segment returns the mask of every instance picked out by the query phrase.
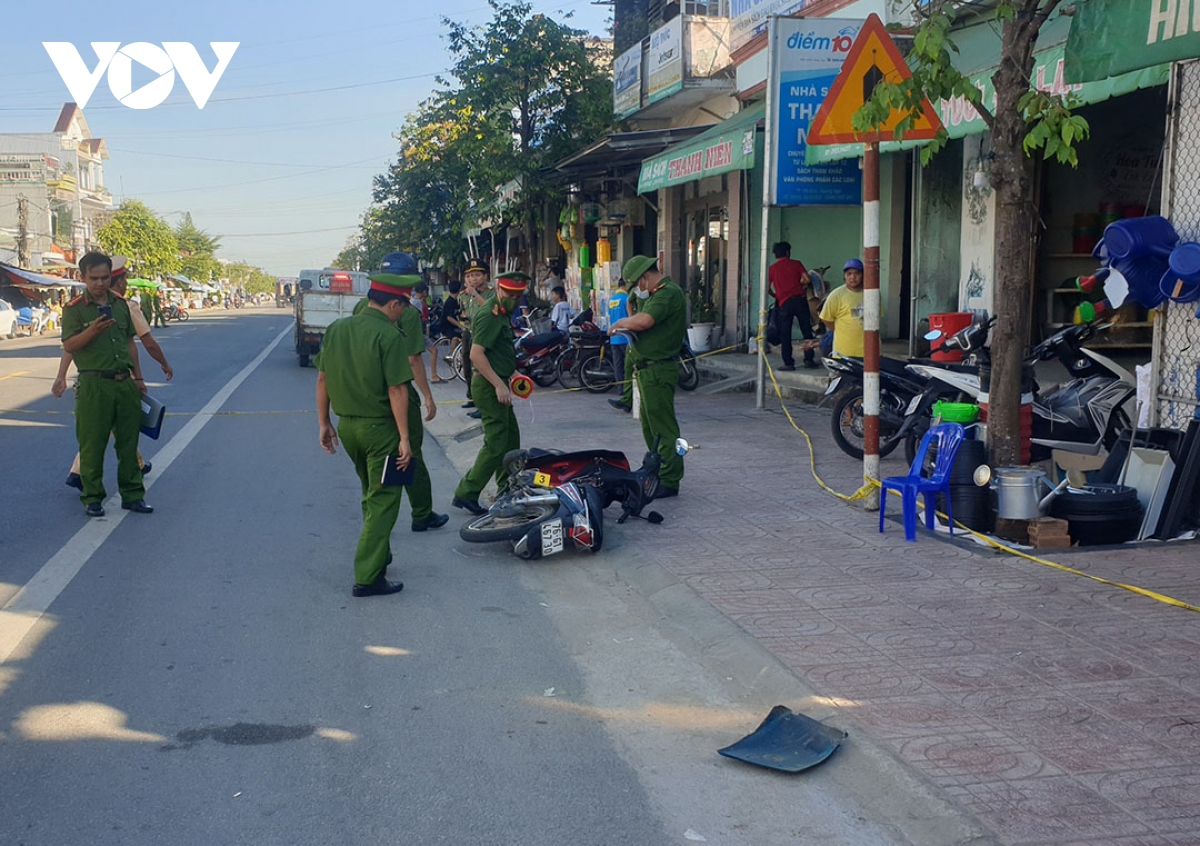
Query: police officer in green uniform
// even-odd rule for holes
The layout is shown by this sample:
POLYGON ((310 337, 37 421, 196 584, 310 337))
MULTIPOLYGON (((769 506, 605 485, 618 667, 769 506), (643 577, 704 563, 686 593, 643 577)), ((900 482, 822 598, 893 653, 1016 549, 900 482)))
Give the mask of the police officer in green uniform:
POLYGON ((62 331, 63 349, 72 355, 80 378, 76 398, 76 432, 80 454, 81 500, 89 517, 99 517, 105 514, 102 504, 107 495, 103 483, 103 464, 110 431, 113 435, 118 464, 118 483, 123 509, 149 514, 154 510, 144 501, 145 489, 137 452, 141 418, 141 379, 137 367, 136 334, 127 302, 109 292, 112 264, 108 255, 90 251, 79 260, 79 267, 87 292, 68 303, 63 312, 62 331))
POLYGON ((327 331, 315 363, 319 371, 316 391, 320 446, 333 455, 340 438, 360 477, 364 523, 355 554, 353 597, 393 594, 403 589, 403 583, 385 578, 390 556, 390 536, 398 516, 403 488, 381 485, 384 466, 390 455, 395 457, 397 469, 406 469, 413 459, 409 425, 410 385, 413 375, 404 339, 394 326, 409 306, 409 288, 372 280, 367 305, 359 314, 333 322, 327 331), (330 419, 330 407, 339 418, 336 433, 330 419))
MULTIPOLYGON (((408 425, 415 467, 412 484, 406 486, 410 499, 412 531, 417 532, 440 528, 448 522, 450 516, 434 512, 430 473, 423 458, 424 422, 433 421, 438 411, 431 392, 422 356, 426 349, 420 310, 414 306, 403 310, 397 326, 404 341, 405 349, 414 379, 409 385, 408 425), (423 395, 427 411, 423 421, 421 412, 423 395)), ((422 282, 416 261, 409 253, 397 252, 389 254, 382 260, 380 272, 370 277, 371 281, 380 281, 408 291, 422 282)), ((356 316, 369 305, 370 300, 365 298, 355 305, 353 312, 356 316)))
POLYGON ((475 515, 486 513, 478 499, 489 480, 494 477, 499 485, 504 481, 503 458, 506 453, 520 447, 520 434, 508 382, 517 367, 511 316, 528 286, 529 276, 519 271, 497 277, 496 294, 472 315, 473 342, 471 356, 476 372, 471 384, 473 400, 481 413, 484 440, 473 467, 461 480, 455 491, 452 504, 475 515))
POLYGON ((471 321, 475 314, 488 300, 487 282, 489 274, 488 264, 478 258, 471 258, 463 273, 463 291, 460 298, 461 313, 465 320, 462 342, 463 346, 463 362, 464 378, 467 385, 465 402, 462 407, 475 410, 468 412, 469 416, 480 417, 472 397, 473 368, 471 357, 472 340, 471 321))
POLYGON ((644 438, 648 448, 653 448, 656 438, 662 462, 658 498, 676 496, 684 473, 683 459, 674 448, 680 432, 675 413, 674 400, 678 376, 677 356, 683 346, 687 325, 685 297, 681 289, 668 277, 655 268, 656 259, 641 254, 628 259, 621 274, 633 288, 630 293, 638 299, 637 313, 615 322, 610 329, 610 334, 623 329, 639 333, 628 354, 641 399, 641 421, 644 438))

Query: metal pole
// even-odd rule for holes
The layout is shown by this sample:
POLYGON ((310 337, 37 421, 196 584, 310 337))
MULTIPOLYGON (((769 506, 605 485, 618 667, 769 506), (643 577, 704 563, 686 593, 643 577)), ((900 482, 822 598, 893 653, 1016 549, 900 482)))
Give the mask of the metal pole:
POLYGON ((773 113, 775 95, 773 80, 773 56, 776 39, 776 18, 768 17, 768 63, 764 126, 764 159, 762 195, 759 278, 758 360, 756 386, 756 409, 763 409, 765 405, 767 360, 765 319, 767 311, 766 300, 768 293, 769 249, 769 215, 772 184, 775 177, 773 136, 775 131, 773 113))
MULTIPOLYGON (((879 419, 880 397, 879 369, 880 355, 880 302, 879 281, 880 273, 879 198, 880 171, 878 141, 864 143, 863 186, 864 298, 863 303, 864 347, 864 447, 863 470, 864 480, 879 479, 879 419)), ((879 510, 879 490, 873 487, 865 502, 866 510, 879 510)))

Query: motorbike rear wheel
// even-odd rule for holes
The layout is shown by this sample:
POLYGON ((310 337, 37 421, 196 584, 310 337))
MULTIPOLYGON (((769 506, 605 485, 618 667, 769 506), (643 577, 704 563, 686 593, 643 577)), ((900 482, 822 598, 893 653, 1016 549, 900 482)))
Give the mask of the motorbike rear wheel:
POLYGON ((581 387, 582 383, 579 372, 580 355, 578 350, 573 347, 568 347, 559 354, 555 362, 555 369, 558 380, 564 388, 572 389, 581 387))
POLYGON ((490 512, 472 519, 460 528, 460 538, 467 542, 480 543, 519 539, 533 527, 554 516, 558 509, 558 503, 530 503, 525 505, 517 515, 502 517, 490 512))
POLYGON ((700 385, 700 375, 697 368, 695 356, 689 352, 682 352, 679 357, 679 366, 678 387, 684 390, 689 391, 695 390, 700 385))
MULTIPOLYGON (((863 446, 864 433, 863 396, 861 389, 846 392, 836 404, 833 413, 831 424, 833 438, 843 452, 854 458, 861 459, 864 453, 863 446)), ((887 456, 899 446, 900 440, 893 438, 889 438, 881 431, 880 435, 879 452, 881 458, 887 456)))
POLYGON ((533 381, 539 386, 544 388, 552 386, 555 381, 559 379, 560 375, 555 366, 555 361, 548 357, 529 370, 528 374, 533 381))

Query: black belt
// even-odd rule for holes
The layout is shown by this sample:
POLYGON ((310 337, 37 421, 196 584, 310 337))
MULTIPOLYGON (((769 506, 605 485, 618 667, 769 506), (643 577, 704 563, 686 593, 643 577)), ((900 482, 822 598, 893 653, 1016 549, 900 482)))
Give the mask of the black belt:
POLYGON ((672 357, 671 359, 653 360, 640 360, 634 364, 633 369, 636 371, 652 366, 662 364, 671 363, 675 361, 672 357))
POLYGON ((81 370, 79 373, 80 377, 87 376, 115 381, 124 381, 131 378, 131 374, 128 370, 122 371, 81 370))

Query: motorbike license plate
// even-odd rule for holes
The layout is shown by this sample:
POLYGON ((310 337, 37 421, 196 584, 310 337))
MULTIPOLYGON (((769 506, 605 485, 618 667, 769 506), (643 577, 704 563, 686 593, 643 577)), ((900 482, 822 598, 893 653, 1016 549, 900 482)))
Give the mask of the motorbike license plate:
POLYGON ((912 398, 906 410, 905 414, 908 415, 914 414, 919 406, 922 399, 923 395, 919 394, 912 398))
POLYGON ((549 555, 562 551, 564 547, 564 538, 562 520, 556 519, 541 524, 542 555, 549 555))
POLYGON ((831 380, 824 393, 824 396, 829 396, 836 392, 840 384, 841 377, 836 377, 831 380))
POLYGON ((535 474, 533 481, 534 486, 538 487, 549 488, 553 487, 551 476, 546 473, 539 472, 535 474))

